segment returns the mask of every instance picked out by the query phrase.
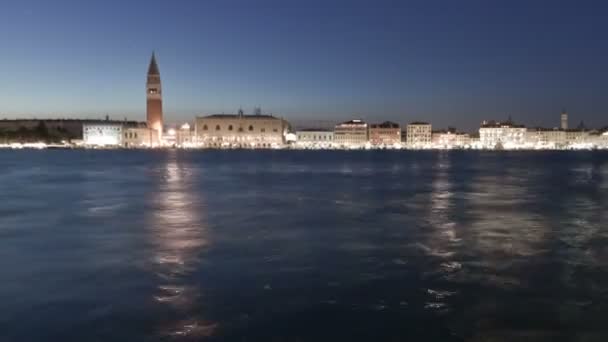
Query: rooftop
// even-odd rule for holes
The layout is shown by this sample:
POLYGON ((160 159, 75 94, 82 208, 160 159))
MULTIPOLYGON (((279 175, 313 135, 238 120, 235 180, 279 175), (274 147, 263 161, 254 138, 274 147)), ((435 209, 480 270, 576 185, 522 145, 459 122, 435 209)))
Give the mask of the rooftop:
POLYGON ((212 115, 203 116, 199 116, 199 118, 228 118, 235 119, 239 118, 254 119, 277 119, 276 117, 272 115, 262 114, 258 115, 248 114, 210 114, 212 115))
POLYGON ((325 132, 330 133, 334 131, 326 129, 318 128, 304 128, 306 129, 301 129, 297 131, 304 132, 325 132))
POLYGON ((355 119, 351 120, 338 124, 338 126, 341 125, 367 125, 365 124, 367 123, 362 120, 358 119, 355 119))
POLYGON ((372 124, 371 123, 370 128, 399 128, 399 124, 393 122, 387 121, 384 122, 379 124, 372 124))

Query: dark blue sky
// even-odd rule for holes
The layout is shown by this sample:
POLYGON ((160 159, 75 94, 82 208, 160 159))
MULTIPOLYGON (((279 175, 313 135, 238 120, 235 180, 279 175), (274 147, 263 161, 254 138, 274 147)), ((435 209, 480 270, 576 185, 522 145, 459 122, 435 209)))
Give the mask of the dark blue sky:
POLYGON ((358 116, 371 121, 389 119, 402 123, 414 120, 429 120, 438 128, 450 125, 472 130, 484 119, 505 119, 508 115, 529 125, 558 126, 559 111, 566 106, 572 119, 597 126, 608 124, 608 6, 601 1, 319 1, 229 1, 157 1, 3 0, 0 11, 0 117, 37 116, 101 117, 106 113, 115 118, 145 119, 145 74, 152 49, 156 50, 163 82, 166 118, 170 121, 188 120, 199 114, 236 111, 240 105, 249 112, 256 105, 290 119, 344 119, 358 116))

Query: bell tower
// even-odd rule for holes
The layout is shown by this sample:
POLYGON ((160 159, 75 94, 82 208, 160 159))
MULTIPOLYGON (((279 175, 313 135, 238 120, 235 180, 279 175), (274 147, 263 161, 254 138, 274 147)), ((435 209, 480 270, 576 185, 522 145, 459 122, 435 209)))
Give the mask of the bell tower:
POLYGON ((147 106, 147 127, 156 130, 159 143, 162 136, 163 130, 162 92, 161 83, 159 70, 154 53, 153 52, 148 70, 146 86, 147 106))

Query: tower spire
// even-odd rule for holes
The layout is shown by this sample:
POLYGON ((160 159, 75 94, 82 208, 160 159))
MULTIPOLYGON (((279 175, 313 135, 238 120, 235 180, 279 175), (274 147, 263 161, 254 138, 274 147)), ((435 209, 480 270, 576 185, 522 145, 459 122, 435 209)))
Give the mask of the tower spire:
POLYGON ((148 75, 158 75, 160 74, 158 66, 156 61, 155 54, 155 50, 154 52, 153 50, 151 59, 148 70, 148 75))

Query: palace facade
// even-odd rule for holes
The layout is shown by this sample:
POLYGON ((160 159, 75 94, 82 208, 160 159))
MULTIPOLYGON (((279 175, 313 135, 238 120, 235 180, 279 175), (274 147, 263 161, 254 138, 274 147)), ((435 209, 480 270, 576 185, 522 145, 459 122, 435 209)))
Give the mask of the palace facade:
POLYGON ((195 144, 200 147, 209 148, 274 148, 279 147, 285 144, 285 136, 289 130, 289 124, 284 119, 262 114, 247 115, 241 110, 236 114, 217 114, 199 117, 196 118, 195 135, 195 144))

